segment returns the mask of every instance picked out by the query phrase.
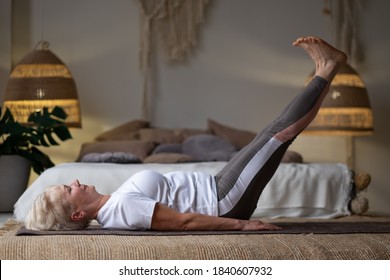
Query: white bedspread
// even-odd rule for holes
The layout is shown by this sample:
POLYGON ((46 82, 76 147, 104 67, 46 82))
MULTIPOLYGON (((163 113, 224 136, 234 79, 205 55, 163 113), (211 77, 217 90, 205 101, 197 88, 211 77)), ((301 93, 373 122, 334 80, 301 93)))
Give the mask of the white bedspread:
MULTIPOLYGON (((281 164, 276 173, 262 193, 256 210, 252 218, 270 217, 296 217, 329 218, 345 215, 349 215, 348 205, 351 188, 351 182, 349 170, 345 165, 339 164, 281 164)), ((47 186, 59 184, 70 184, 74 179, 78 179, 84 184, 94 185, 98 191, 104 194, 109 194, 117 188, 130 176, 139 171, 147 169, 165 173, 177 170, 187 170, 202 171, 215 174, 227 163, 223 162, 204 162, 200 163, 162 164, 117 164, 95 163, 69 163, 61 164, 47 170, 37 178, 19 199, 15 205, 14 214, 16 219, 24 220, 36 196, 45 190, 47 186)))

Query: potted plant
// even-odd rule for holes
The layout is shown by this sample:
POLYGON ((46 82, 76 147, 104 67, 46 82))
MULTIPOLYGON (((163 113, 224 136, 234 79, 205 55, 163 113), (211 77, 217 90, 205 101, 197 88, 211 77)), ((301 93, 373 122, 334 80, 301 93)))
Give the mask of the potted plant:
POLYGON ((71 134, 64 122, 67 116, 62 108, 56 107, 50 112, 47 107, 42 110, 32 113, 29 117, 27 125, 23 125, 16 121, 8 107, 3 114, 0 106, 0 212, 8 212, 13 210, 13 205, 25 189, 27 185, 31 167, 37 174, 41 174, 44 170, 55 165, 48 156, 38 149, 39 146, 48 147, 54 145, 59 145, 54 136, 63 141, 71 138, 71 134))

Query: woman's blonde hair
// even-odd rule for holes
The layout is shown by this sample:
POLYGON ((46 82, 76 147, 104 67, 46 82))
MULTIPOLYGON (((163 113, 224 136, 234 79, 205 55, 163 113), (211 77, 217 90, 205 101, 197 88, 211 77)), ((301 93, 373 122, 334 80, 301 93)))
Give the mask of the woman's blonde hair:
POLYGON ((62 200, 60 189, 64 186, 60 185, 61 186, 54 186, 50 187, 36 198, 31 209, 30 210, 25 221, 25 226, 27 229, 38 230, 69 230, 82 229, 86 227, 90 224, 90 220, 75 221, 71 219, 71 216, 73 209, 72 205, 62 200))

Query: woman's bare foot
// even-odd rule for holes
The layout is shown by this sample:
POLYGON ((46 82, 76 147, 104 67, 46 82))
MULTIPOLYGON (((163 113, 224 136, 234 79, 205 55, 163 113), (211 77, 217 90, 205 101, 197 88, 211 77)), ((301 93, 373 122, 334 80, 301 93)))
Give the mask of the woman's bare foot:
POLYGON ((319 76, 323 78, 331 83, 334 77, 342 66, 346 63, 347 59, 347 55, 341 51, 328 44, 328 43, 321 39, 316 37, 302 37, 293 42, 293 46, 298 46, 304 49, 309 55, 315 63, 316 67, 315 75, 319 76))

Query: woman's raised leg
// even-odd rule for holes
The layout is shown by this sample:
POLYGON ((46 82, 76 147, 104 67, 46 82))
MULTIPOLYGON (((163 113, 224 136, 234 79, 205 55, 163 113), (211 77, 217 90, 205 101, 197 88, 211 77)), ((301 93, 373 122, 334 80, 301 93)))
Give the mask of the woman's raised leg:
POLYGON ((236 154, 216 176, 220 216, 249 219, 256 207, 262 191, 274 174, 287 148, 301 131, 306 128, 315 117, 328 90, 330 84, 340 68, 345 63, 347 58, 345 54, 331 46, 321 39, 314 37, 303 37, 296 40, 292 45, 302 47, 313 60, 316 66, 315 76, 309 84, 290 103, 274 121, 258 134, 252 142, 236 154))

